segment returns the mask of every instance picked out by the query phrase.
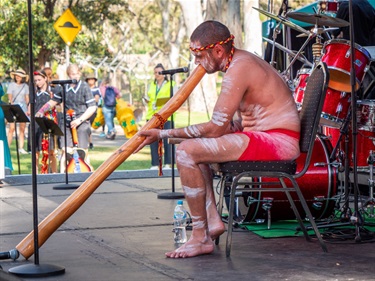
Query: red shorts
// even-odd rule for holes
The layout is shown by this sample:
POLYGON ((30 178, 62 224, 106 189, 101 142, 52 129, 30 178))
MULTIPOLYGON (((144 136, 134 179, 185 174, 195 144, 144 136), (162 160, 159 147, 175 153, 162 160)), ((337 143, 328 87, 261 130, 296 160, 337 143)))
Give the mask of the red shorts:
POLYGON ((272 129, 274 130, 262 131, 258 131, 236 132, 238 133, 247 135, 250 138, 249 143, 246 149, 243 153, 238 160, 241 161, 249 161, 256 160, 260 161, 277 160, 291 160, 295 159, 299 156, 300 152, 299 147, 299 142, 300 134, 301 133, 285 129, 272 129))

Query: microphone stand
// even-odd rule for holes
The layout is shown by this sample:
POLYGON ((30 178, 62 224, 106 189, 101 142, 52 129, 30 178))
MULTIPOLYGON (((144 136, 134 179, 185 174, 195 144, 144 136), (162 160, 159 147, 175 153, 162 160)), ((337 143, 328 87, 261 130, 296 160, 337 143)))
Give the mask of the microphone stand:
MULTIPOLYGON (((35 110, 34 106, 35 102, 35 94, 33 82, 33 64, 32 39, 31 0, 28 0, 28 17, 29 59, 30 75, 29 88, 30 96, 31 120, 32 162, 32 170, 33 202, 33 213, 34 235, 34 264, 27 264, 14 267, 9 269, 9 273, 10 273, 24 277, 40 277, 64 274, 66 269, 63 267, 50 264, 39 264, 39 259, 38 227, 38 218, 37 195, 36 165, 36 148, 34 143, 36 139, 35 132, 35 110)), ((9 252, 11 257, 18 258, 18 250, 16 254, 14 250, 9 252)))
MULTIPOLYGON (((175 192, 175 172, 174 168, 175 160, 174 162, 175 150, 175 145, 170 143, 171 147, 171 171, 172 187, 172 191, 166 193, 158 194, 157 198, 160 199, 180 199, 184 198, 184 194, 179 192, 175 192)), ((173 73, 171 74, 170 75, 170 98, 174 97, 173 96, 173 77, 174 73, 173 73)), ((174 129, 174 120, 173 113, 170 118, 171 118, 171 129, 174 129)))
POLYGON ((68 178, 67 159, 67 147, 66 120, 66 107, 65 109, 66 101, 66 84, 70 84, 70 82, 65 82, 61 80, 59 84, 60 84, 62 88, 63 98, 62 96, 63 102, 63 116, 64 136, 64 153, 65 161, 64 159, 65 165, 65 184, 61 184, 53 187, 53 189, 58 190, 76 189, 80 186, 76 184, 69 184, 68 182, 68 178))
POLYGON ((354 198, 354 212, 351 218, 351 222, 355 225, 355 242, 361 242, 361 236, 360 231, 363 226, 363 218, 359 212, 358 203, 358 185, 357 162, 357 136, 358 132, 357 127, 357 113, 355 109, 357 108, 357 100, 355 86, 356 88, 356 75, 354 66, 355 56, 355 42, 353 24, 353 11, 352 0, 349 0, 349 4, 350 42, 350 57, 351 61, 350 78, 351 87, 352 107, 352 133, 353 155, 353 176, 354 198))

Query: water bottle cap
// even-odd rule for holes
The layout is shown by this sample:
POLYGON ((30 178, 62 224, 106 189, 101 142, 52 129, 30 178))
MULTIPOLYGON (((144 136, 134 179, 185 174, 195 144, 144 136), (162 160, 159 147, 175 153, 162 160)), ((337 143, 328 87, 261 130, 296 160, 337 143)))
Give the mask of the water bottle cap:
POLYGON ((178 200, 177 203, 177 205, 183 205, 183 200, 178 200))

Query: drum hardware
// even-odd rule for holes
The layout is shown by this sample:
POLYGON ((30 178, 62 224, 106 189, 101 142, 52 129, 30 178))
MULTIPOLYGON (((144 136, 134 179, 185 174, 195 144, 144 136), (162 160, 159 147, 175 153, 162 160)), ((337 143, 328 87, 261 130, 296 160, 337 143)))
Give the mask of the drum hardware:
MULTIPOLYGON (((272 220, 271 213, 272 203, 274 199, 273 197, 264 197, 261 199, 257 199, 253 197, 249 196, 247 200, 247 203, 249 206, 254 203, 258 202, 262 203, 262 209, 266 211, 267 213, 267 229, 271 229, 271 218, 272 220)), ((259 218, 254 220, 257 222, 255 223, 264 223, 265 219, 259 218)))
MULTIPOLYGON (((338 28, 336 27, 328 28, 324 28, 325 27, 321 28, 316 28, 318 29, 314 28, 315 29, 317 30, 315 31, 317 35, 326 34, 330 35, 329 34, 328 32, 338 30, 338 28)), ((296 36, 296 37, 300 38, 303 37, 307 37, 307 35, 303 33, 296 36)), ((314 29, 310 30, 310 32, 315 32, 312 30, 314 29)))
MULTIPOLYGON (((276 41, 277 36, 280 32, 280 28, 281 24, 282 24, 300 32, 309 35, 309 32, 303 28, 295 24, 290 21, 280 14, 276 16, 276 15, 257 8, 253 7, 256 10, 272 19, 276 20, 278 23, 273 32, 273 43, 277 42, 276 41)), ((271 62, 269 63, 275 67, 276 67, 275 54, 275 44, 273 44, 272 47, 271 62)), ((289 77, 285 80, 290 80, 290 76, 289 69, 285 70, 283 74, 283 76, 289 77)), ((284 5, 285 10, 283 14, 286 14, 287 6, 288 5, 284 5)), ((290 63, 289 68, 293 65, 290 63)), ((296 59, 295 57, 293 62, 293 64, 296 59)), ((299 53, 296 55, 299 55, 300 51, 299 53)))
POLYGON ((263 37, 263 41, 264 40, 269 43, 281 50, 283 51, 292 57, 297 57, 298 60, 303 63, 307 66, 311 67, 314 65, 309 61, 307 59, 302 53, 298 54, 296 51, 290 50, 282 45, 267 38, 263 37))
MULTIPOLYGON (((278 34, 282 33, 281 32, 280 28, 281 22, 278 22, 276 26, 273 31, 272 42, 275 43, 276 43, 276 41, 278 34)), ((276 68, 275 51, 275 44, 273 44, 272 47, 271 59, 270 64, 274 67, 276 68)))
POLYGON ((316 42, 312 45, 312 49, 313 59, 315 63, 318 63, 320 61, 322 49, 323 49, 323 45, 319 37, 316 37, 316 42))
POLYGON ((319 196, 314 196, 312 204, 312 208, 319 211, 320 210, 324 207, 324 203, 330 200, 335 202, 335 204, 340 201, 340 196, 335 196, 328 198, 323 195, 317 195, 319 196))
POLYGON ((314 196, 314 200, 312 204, 312 207, 316 210, 321 210, 321 209, 323 206, 323 201, 327 199, 323 196, 314 196))
POLYGON ((267 229, 271 229, 271 211, 273 198, 271 197, 264 197, 263 199, 264 203, 262 205, 262 209, 266 211, 267 211, 267 229))
POLYGON ((375 162, 375 155, 372 150, 370 150, 368 159, 369 169, 369 178, 368 182, 369 190, 369 198, 364 205, 367 206, 369 206, 369 215, 370 217, 374 217, 375 216, 374 212, 374 208, 375 202, 373 195, 374 189, 373 170, 373 165, 375 162))
POLYGON ((318 163, 314 163, 314 167, 326 167, 328 166, 337 167, 341 165, 340 163, 336 162, 327 163, 323 162, 316 162, 318 163))
MULTIPOLYGON (((363 97, 363 98, 368 99, 375 99, 375 53, 370 53, 370 54, 372 58, 366 72, 364 77, 363 78, 361 86, 363 97)), ((365 47, 366 50, 369 51, 369 47, 365 47)))
POLYGON ((309 33, 309 34, 306 40, 301 47, 292 60, 289 65, 284 71, 283 73, 288 73, 291 67, 295 62, 299 56, 305 48, 310 41, 315 37, 318 36, 314 33, 309 33))
MULTIPOLYGON (((279 15, 275 15, 264 10, 254 7, 252 8, 258 11, 258 12, 263 14, 270 18, 271 18, 295 30, 305 34, 309 36, 310 32, 296 24, 295 24, 287 19, 286 17, 279 15)), ((288 13, 287 14, 288 16, 288 13)))
POLYGON ((313 14, 298 12, 289 12, 288 14, 287 12, 287 17, 307 23, 320 26, 339 27, 344 27, 349 26, 350 23, 344 20, 337 18, 321 14, 313 14))

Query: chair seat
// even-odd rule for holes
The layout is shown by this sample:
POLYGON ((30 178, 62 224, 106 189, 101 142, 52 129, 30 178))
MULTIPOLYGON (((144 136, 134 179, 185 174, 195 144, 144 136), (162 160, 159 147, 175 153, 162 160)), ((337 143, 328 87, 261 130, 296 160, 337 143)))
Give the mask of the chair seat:
POLYGON ((241 173, 251 171, 274 172, 281 172, 286 173, 292 175, 296 173, 297 164, 295 160, 290 161, 280 160, 273 161, 236 161, 224 162, 219 164, 219 168, 220 172, 227 173, 241 173))

